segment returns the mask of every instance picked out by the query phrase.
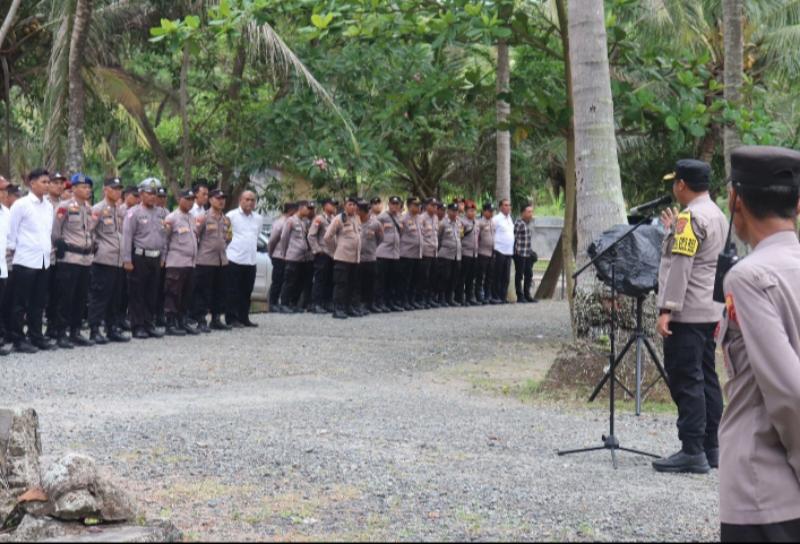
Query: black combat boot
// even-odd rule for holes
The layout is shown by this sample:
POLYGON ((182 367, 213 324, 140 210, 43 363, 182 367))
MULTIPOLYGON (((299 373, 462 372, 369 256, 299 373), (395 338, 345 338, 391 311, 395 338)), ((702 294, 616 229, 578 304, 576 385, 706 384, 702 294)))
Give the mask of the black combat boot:
POLYGON ((202 333, 206 334, 211 333, 211 329, 208 324, 205 318, 205 317, 202 318, 197 320, 198 325, 197 326, 197 330, 202 333))
POLYGON ((62 349, 70 349, 75 348, 73 344, 70 340, 65 330, 64 332, 58 334, 57 346, 62 349))
POLYGON ((7 343, 4 341, 0 347, 0 356, 6 356, 13 352, 14 348, 13 344, 11 343, 7 343))
POLYGON ((334 305, 334 310, 332 316, 335 319, 344 319, 348 318, 348 314, 345 310, 345 308, 340 305, 336 304, 338 305, 334 305))
POLYGON ((320 315, 320 314, 324 314, 328 313, 325 308, 321 305, 317 304, 318 305, 314 305, 312 312, 312 313, 320 315))
MULTIPOLYGON (((113 325, 110 329, 107 329, 107 339, 111 342, 123 343, 131 341, 131 337, 125 334, 121 328, 113 325)), ((145 335, 146 338, 146 332, 145 335)))
POLYGON ((185 336, 187 333, 179 324, 175 316, 167 316, 166 321, 166 335, 173 336, 185 336))
POLYGON ((79 328, 73 328, 70 332, 70 340, 75 346, 88 347, 95 345, 94 341, 82 335, 79 328))
POLYGON ((90 329, 90 334, 89 339, 93 341, 98 345, 103 345, 109 342, 108 338, 101 333, 99 326, 91 326, 90 329))
POLYGON ((197 335, 201 334, 199 330, 191 324, 191 322, 185 317, 177 317, 178 326, 184 330, 187 334, 192 335, 197 335))
POLYGON ((133 332, 133 337, 137 339, 147 339, 151 337, 150 333, 149 333, 147 328, 143 327, 136 327, 134 331, 133 332))
POLYGON ((657 472, 672 473, 685 473, 706 474, 711 470, 704 450, 697 454, 689 454, 682 450, 669 457, 657 460, 652 463, 653 467, 657 472))
POLYGON ((516 300, 517 298, 516 303, 526 303, 528 302, 522 293, 517 293, 516 300))
POLYGON ((213 330, 221 330, 226 331, 231 330, 232 327, 227 324, 223 323, 219 315, 212 314, 212 318, 210 328, 213 330))
POLYGON ((719 468, 719 448, 717 447, 715 448, 710 448, 705 450, 705 454, 709 465, 711 468, 715 469, 719 468))
POLYGON ((537 299, 530 295, 530 293, 526 293, 524 298, 525 298, 526 301, 530 303, 538 303, 538 299, 537 299))

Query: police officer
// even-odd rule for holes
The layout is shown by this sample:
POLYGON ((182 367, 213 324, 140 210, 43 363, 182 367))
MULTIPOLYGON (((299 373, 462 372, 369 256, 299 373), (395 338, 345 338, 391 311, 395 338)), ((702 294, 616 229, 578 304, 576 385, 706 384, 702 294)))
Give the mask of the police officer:
POLYGON ((476 280, 476 294, 480 303, 485 305, 491 302, 493 295, 493 265, 494 243, 494 225, 492 220, 494 213, 494 207, 492 202, 485 202, 482 208, 482 217, 476 222, 479 229, 477 273, 476 280))
MULTIPOLYGON (((58 312, 57 308, 58 302, 57 267, 56 247, 54 244, 51 249, 50 260, 50 266, 47 271, 48 279, 48 298, 45 313, 47 321, 47 327, 46 336, 54 340, 58 339, 58 312)), ((47 187, 47 199, 51 203, 54 213, 59 209, 66 186, 69 182, 67 177, 59 172, 51 173, 47 187)))
POLYGON ((282 231, 279 246, 280 252, 284 254, 285 264, 285 277, 281 293, 281 313, 297 313, 302 311, 299 305, 303 287, 303 271, 311 251, 307 236, 308 232, 306 217, 311 213, 308 201, 298 201, 298 211, 287 219, 282 231))
POLYGON ((721 458, 719 466, 721 538, 722 542, 800 542, 800 364, 800 247, 796 234, 800 176, 800 152, 776 147, 742 146, 731 153, 731 184, 729 202, 736 234, 753 249, 751 253, 732 268, 724 279, 726 310, 719 332, 728 380, 725 386, 728 402, 719 430, 721 458))
POLYGON ((222 322, 224 278, 225 268, 228 263, 226 248, 231 239, 231 222, 224 212, 226 200, 226 195, 222 189, 215 189, 210 192, 210 209, 195 215, 195 219, 198 242, 198 248, 194 271, 194 292, 192 302, 192 312, 194 320, 198 323, 198 330, 205 333, 215 330, 231 330, 230 326, 222 322), (212 317, 210 327, 206 320, 206 316, 209 311, 212 317))
POLYGON ((57 343, 60 348, 71 348, 75 346, 94 346, 94 341, 82 335, 80 330, 88 295, 89 277, 93 251, 92 222, 92 210, 88 202, 91 195, 93 181, 82 173, 77 173, 72 176, 73 197, 61 203, 56 211, 52 229, 52 238, 59 264, 56 277, 57 301, 57 343))
POLYGON ((417 301, 424 309, 440 307, 435 300, 435 293, 436 289, 434 268, 438 250, 438 228, 439 220, 437 212, 439 204, 435 198, 431 197, 425 200, 425 212, 421 214, 422 252, 422 261, 418 270, 419 274, 415 280, 420 291, 417 297, 417 301))
POLYGON ((141 203, 128 211, 123 226, 123 265, 128 274, 129 311, 135 338, 162 338, 164 333, 156 328, 155 320, 162 273, 161 269, 164 263, 165 230, 160 211, 156 206, 157 193, 160 183, 156 178, 147 178, 138 185, 141 203))
POLYGON ((125 218, 120 209, 122 183, 117 177, 104 180, 104 199, 92 208, 92 232, 94 236, 94 258, 91 266, 89 296, 88 319, 90 330, 90 339, 97 344, 104 344, 109 341, 126 342, 131 338, 122 332, 121 325, 122 317, 120 299, 122 288, 125 282, 122 253, 122 226, 125 218), (100 331, 100 324, 105 322, 105 336, 100 331))
POLYGON ((281 292, 285 278, 285 255, 280 244, 281 235, 284 227, 289 217, 296 213, 298 208, 296 202, 286 202, 283 206, 283 213, 273 222, 268 243, 268 251, 272 265, 272 272, 270 289, 269 294, 269 312, 280 312, 280 298, 281 292))
POLYGON ((462 261, 458 289, 458 293, 464 306, 478 304, 476 293, 476 281, 478 256, 479 234, 480 230, 476 218, 476 204, 471 200, 463 200, 464 215, 459 218, 462 230, 462 261))
POLYGON ((371 215, 371 206, 367 201, 362 200, 358 201, 358 216, 361 223, 361 246, 358 278, 360 285, 357 289, 360 313, 366 315, 370 313, 383 313, 382 309, 375 304, 375 286, 377 271, 377 248, 383 237, 383 228, 375 216, 371 215))
MULTIPOLYGON (((122 191, 122 202, 118 205, 120 215, 123 219, 127 215, 127 211, 140 203, 140 199, 137 186, 125 186, 122 191)), ((124 276, 119 301, 119 312, 122 316, 120 326, 123 331, 131 331, 131 325, 128 316, 128 281, 123 269, 124 276)))
MULTIPOLYGON (((160 275, 157 302, 157 306, 155 318, 155 325, 160 328, 165 326, 165 284, 166 276, 163 269, 160 275)), ((162 225, 170 212, 168 208, 168 196, 166 188, 159 183, 156 195, 156 206, 162 225)))
POLYGON ((713 301, 713 290, 717 259, 724 246, 727 222, 723 213, 711 199, 709 192, 711 166, 698 160, 686 159, 676 162, 675 173, 664 177, 672 183, 674 197, 684 207, 684 211, 668 210, 661 216, 668 233, 664 241, 659 274, 659 290, 657 302, 659 313, 657 331, 664 339, 664 358, 670 392, 678 408, 678 428, 682 449, 670 457, 652 462, 655 469, 660 472, 682 472, 705 473, 718 464, 718 448, 717 431, 722 409, 722 397, 715 367, 715 343, 713 334, 722 314, 722 305, 713 301))
POLYGON ((400 275, 400 249, 402 200, 396 196, 390 196, 389 201, 389 209, 378 214, 376 218, 383 230, 382 239, 376 251, 376 305, 382 311, 403 311, 403 302, 402 279, 400 275))
POLYGON ((324 239, 334 257, 334 291, 333 295, 334 307, 333 318, 342 319, 349 317, 359 317, 363 315, 353 302, 357 302, 358 272, 361 250, 361 223, 356 213, 358 198, 351 197, 346 200, 345 211, 335 217, 325 234, 324 239))
POLYGON ((313 219, 308 231, 308 240, 313 256, 313 282, 312 295, 313 313, 320 314, 328 313, 331 309, 333 285, 332 280, 333 258, 324 242, 324 235, 334 216, 338 205, 337 201, 331 198, 322 200, 322 212, 313 219))
POLYGON ((458 216, 458 204, 454 202, 448 205, 445 218, 440 222, 437 235, 439 243, 437 263, 438 297, 439 306, 457 306, 455 298, 456 288, 460 274, 460 268, 462 256, 462 225, 458 216))
POLYGON ((373 197, 370 201, 370 216, 378 217, 383 211, 383 207, 382 202, 380 197, 373 197))
POLYGON ((194 192, 190 189, 181 191, 178 208, 167 216, 164 222, 166 239, 165 274, 165 287, 164 294, 166 318, 166 334, 175 336, 196 335, 200 332, 187 321, 187 312, 191 307, 192 279, 198 247, 196 232, 196 221, 190 213, 195 200, 194 192))
POLYGON ((416 197, 408 197, 407 202, 407 212, 401 217, 400 226, 400 255, 399 274, 402 281, 403 303, 404 310, 424 309, 424 305, 417 301, 418 296, 422 296, 422 287, 415 280, 419 277, 422 260, 422 247, 423 243, 422 232, 422 219, 420 215, 420 200, 416 197))
POLYGON ((120 206, 120 211, 127 214, 127 211, 140 203, 140 198, 137 186, 128 186, 123 189, 122 193, 123 201, 120 206))

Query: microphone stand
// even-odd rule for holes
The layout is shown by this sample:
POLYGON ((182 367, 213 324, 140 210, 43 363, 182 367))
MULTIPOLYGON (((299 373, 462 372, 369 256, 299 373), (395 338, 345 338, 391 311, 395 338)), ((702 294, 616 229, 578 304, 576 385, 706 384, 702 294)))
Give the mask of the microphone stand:
POLYGON ((615 434, 615 386, 618 381, 616 377, 616 368, 620 361, 616 354, 616 335, 615 330, 617 321, 616 312, 617 293, 616 284, 616 264, 617 255, 616 248, 621 242, 629 237, 648 220, 649 216, 628 230, 620 237, 573 274, 573 278, 575 279, 598 260, 607 254, 611 254, 611 295, 612 305, 610 319, 610 340, 609 369, 605 377, 610 378, 609 385, 609 433, 602 436, 602 445, 598 446, 567 450, 560 450, 556 452, 559 456, 603 450, 610 450, 614 470, 618 468, 616 452, 621 451, 651 457, 657 459, 661 456, 646 452, 621 446, 619 441, 615 434))

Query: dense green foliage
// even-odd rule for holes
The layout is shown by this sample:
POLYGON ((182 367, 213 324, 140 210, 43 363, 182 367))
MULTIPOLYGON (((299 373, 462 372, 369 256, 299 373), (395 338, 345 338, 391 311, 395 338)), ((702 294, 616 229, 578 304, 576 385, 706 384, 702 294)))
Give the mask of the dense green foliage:
MULTIPOLYGON (((494 42, 503 37, 512 45, 511 94, 505 98, 512 104, 512 192, 517 202, 533 198, 556 209, 563 180, 569 119, 560 30, 552 1, 472 0, 222 0, 216 3, 145 0, 95 0, 85 77, 89 85, 85 147, 87 170, 98 177, 118 173, 130 184, 148 175, 162 176, 177 187, 182 181, 182 128, 178 94, 183 47, 190 48, 188 77, 191 177, 210 179, 236 191, 258 178, 269 203, 294 194, 401 193, 482 198, 492 194, 495 181, 495 93, 494 42), (326 92, 318 88, 276 49, 270 28, 284 40, 326 92)), ((651 13, 643 1, 608 0, 606 12, 623 185, 627 200, 638 201, 664 190, 659 179, 680 156, 701 156, 713 162, 720 183, 723 175, 721 127, 735 123, 744 142, 800 146, 796 55, 787 54, 800 19, 798 1, 761 0, 748 7, 745 99, 742 108, 732 108, 722 99, 722 42, 719 0, 665 1, 663 12, 651 13)), ((53 110, 46 104, 55 84, 51 51, 66 1, 26 2, 1 52, 10 66, 10 173, 15 177, 45 159, 45 129, 53 110)), ((8 171, 4 145, 0 171, 8 171)), ((11 2, 0 0, 0 14, 11 2)), ((6 108, 0 133, 5 134, 6 108)))

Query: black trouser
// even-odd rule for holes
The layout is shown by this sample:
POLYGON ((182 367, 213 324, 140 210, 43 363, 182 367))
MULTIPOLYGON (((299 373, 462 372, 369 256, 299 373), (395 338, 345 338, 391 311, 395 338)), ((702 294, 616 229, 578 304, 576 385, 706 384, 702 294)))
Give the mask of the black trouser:
POLYGON ((477 298, 476 293, 476 287, 475 282, 478 271, 478 259, 474 257, 463 257, 461 263, 461 272, 459 278, 459 282, 457 287, 456 300, 465 301, 469 301, 477 298))
POLYGON ((399 273, 400 263, 400 259, 393 259, 377 258, 376 267, 375 294, 376 304, 387 306, 394 304, 403 304, 403 292, 401 287, 402 283, 401 277, 399 273))
POLYGON ((2 298, 0 298, 0 326, 3 330, 3 336, 4 340, 9 341, 11 340, 12 323, 13 321, 12 316, 13 314, 12 309, 14 286, 12 279, 11 271, 9 271, 9 278, 4 281, 5 287, 2 294, 2 298))
POLYGON ((205 322, 206 316, 209 311, 213 317, 220 316, 223 312, 223 295, 225 266, 198 265, 194 268, 193 277, 193 293, 191 305, 191 312, 193 319, 199 322, 205 322))
POLYGON ((369 308, 375 304, 375 286, 377 274, 377 261, 368 261, 366 262, 361 262, 359 265, 358 279, 360 283, 360 303, 365 305, 369 308))
POLYGON ((281 303, 281 291, 283 286, 286 261, 280 258, 272 258, 272 269, 271 282, 269 294, 269 307, 271 309, 277 306, 281 303))
POLYGON ((296 307, 301 294, 303 284, 302 271, 305 263, 301 261, 285 261, 284 279, 280 297, 281 305, 289 307, 296 307))
POLYGON ((256 265, 241 265, 230 261, 226 268, 227 293, 226 314, 226 322, 229 324, 235 321, 243 323, 249 321, 249 316, 251 297, 255 281, 256 271, 256 265))
POLYGON ((157 292, 157 297, 155 317, 154 317, 156 324, 161 324, 162 326, 165 316, 165 287, 166 277, 165 270, 162 270, 159 276, 159 282, 157 292))
POLYGON ((336 306, 342 309, 351 308, 358 300, 357 288, 358 284, 358 264, 339 261, 334 261, 333 270, 333 282, 334 286, 333 295, 333 301, 336 306))
POLYGON ((527 296, 531 296, 530 292, 532 287, 533 277, 533 266, 536 260, 533 256, 526 257, 514 255, 515 279, 515 289, 518 301, 527 296))
POLYGON ((80 330, 88 296, 90 266, 61 262, 57 269, 57 286, 58 294, 57 317, 57 329, 62 335, 68 330, 80 330))
POLYGON ((324 253, 319 253, 314 256, 313 267, 313 275, 312 304, 325 307, 324 306, 330 303, 332 299, 333 285, 332 281, 333 259, 328 255, 324 253))
POLYGON ((400 304, 408 304, 413 303, 420 289, 416 281, 418 274, 418 270, 421 266, 422 260, 418 259, 401 257, 398 266, 399 278, 402 283, 400 290, 401 296, 400 304))
POLYGON ((695 324, 671 322, 670 327, 672 334, 664 340, 664 364, 669 380, 669 387, 671 395, 678 408, 678 419, 677 424, 684 451, 690 454, 696 454, 708 449, 718 447, 717 433, 723 406, 722 394, 715 368, 715 341, 713 335, 717 323, 695 324))
POLYGON ((11 296, 11 315, 9 331, 11 340, 17 344, 25 339, 24 327, 27 323, 27 334, 28 338, 35 341, 43 339, 42 330, 42 322, 44 309, 47 302, 49 276, 45 268, 35 270, 15 263, 11 272, 11 282, 13 289, 11 296))
POLYGON ((193 267, 166 267, 165 274, 164 307, 167 316, 181 318, 186 316, 191 304, 193 267))
POLYGON ((510 277, 512 257, 495 251, 494 256, 493 272, 494 278, 494 298, 504 301, 507 299, 507 294, 510 281, 510 277))
POLYGON ((58 293, 57 278, 58 264, 53 262, 47 271, 48 291, 46 305, 44 314, 46 318, 48 330, 48 336, 52 336, 51 332, 55 333, 58 327, 58 293))
POLYGON ((455 298, 456 290, 456 285, 459 279, 461 261, 454 259, 437 258, 437 266, 436 277, 438 284, 437 288, 439 295, 444 297, 448 301, 455 298))
POLYGON ((489 300, 493 297, 493 258, 489 256, 482 256, 478 256, 477 267, 476 284, 475 289, 480 301, 489 300))
POLYGON ((436 259, 433 257, 423 257, 419 263, 415 280, 417 290, 415 296, 416 302, 424 302, 435 295, 435 285, 432 281, 434 272, 433 271, 436 259))
POLYGON ((159 292, 161 291, 161 282, 162 272, 160 264, 160 257, 147 257, 134 254, 132 258, 133 270, 128 275, 129 313, 132 327, 152 327, 158 311, 159 292))
POLYGON ((307 309, 311 309, 312 299, 312 293, 314 277, 314 261, 305 261, 300 264, 300 296, 298 300, 298 306, 307 309))
POLYGON ((800 542, 800 518, 792 520, 770 524, 754 525, 736 525, 721 523, 721 542, 726 543, 765 542, 800 542))
POLYGON ((120 312, 120 300, 122 288, 125 282, 124 270, 120 267, 95 263, 91 266, 90 277, 88 313, 88 320, 90 327, 98 327, 105 320, 106 330, 119 326, 123 316, 120 312))
POLYGON ((128 294, 128 273, 123 270, 123 277, 121 286, 120 290, 120 294, 118 298, 118 313, 123 320, 128 318, 128 309, 129 305, 128 294))

